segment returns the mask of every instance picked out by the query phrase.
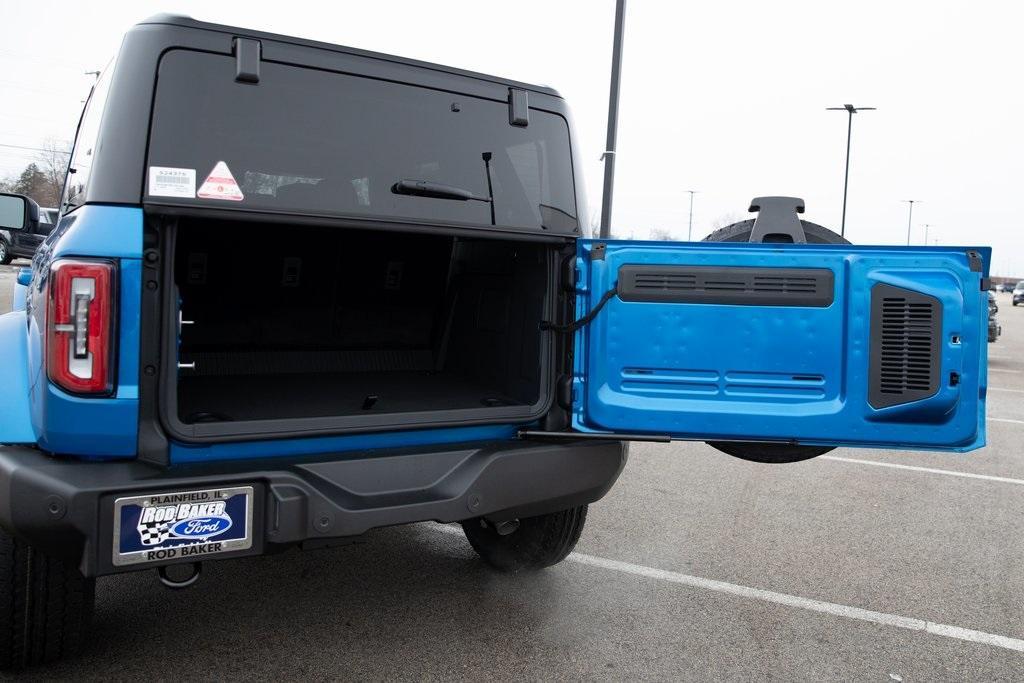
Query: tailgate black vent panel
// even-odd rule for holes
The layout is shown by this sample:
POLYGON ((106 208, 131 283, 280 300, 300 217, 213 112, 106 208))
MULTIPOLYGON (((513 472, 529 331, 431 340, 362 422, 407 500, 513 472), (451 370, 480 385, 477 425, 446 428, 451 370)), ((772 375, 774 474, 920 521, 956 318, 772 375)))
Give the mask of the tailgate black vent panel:
POLYGON ((722 304, 761 306, 785 306, 826 307, 832 304, 834 297, 834 276, 832 270, 819 268, 779 268, 661 265, 625 265, 620 267, 618 279, 618 296, 624 301, 676 303, 722 304))
POLYGON ((940 369, 940 339, 942 328, 942 308, 938 299, 921 293, 884 284, 876 284, 871 291, 871 338, 868 403, 877 409, 917 401, 934 395, 938 392, 940 369))
POLYGON ((697 285, 697 279, 695 274, 676 274, 665 271, 657 271, 659 272, 639 273, 634 274, 633 286, 638 290, 655 291, 659 290, 688 291, 696 289, 697 285))

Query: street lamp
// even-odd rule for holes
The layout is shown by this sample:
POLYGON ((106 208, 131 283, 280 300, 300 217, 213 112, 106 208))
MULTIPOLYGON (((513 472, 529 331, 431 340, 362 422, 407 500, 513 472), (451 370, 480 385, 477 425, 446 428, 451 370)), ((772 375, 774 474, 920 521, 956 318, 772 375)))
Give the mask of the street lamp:
POLYGON ((599 233, 600 238, 608 238, 611 234, 610 226, 612 215, 613 194, 619 101, 620 82, 622 62, 622 48, 624 33, 624 21, 626 9, 626 0, 616 0, 616 7, 613 40, 606 141, 605 150, 601 157, 604 162, 604 177, 601 215, 599 233))
POLYGON ((916 203, 921 203, 922 200, 909 199, 907 200, 900 200, 909 204, 909 209, 908 216, 907 239, 907 245, 910 246, 911 236, 911 225, 913 209, 913 205, 916 203))
POLYGON ((851 104, 846 104, 841 107, 832 107, 826 108, 826 110, 845 111, 848 113, 848 129, 846 159, 844 181, 843 202, 841 226, 841 236, 845 236, 845 223, 847 200, 848 181, 852 130, 852 118, 853 114, 863 111, 877 110, 873 107, 856 107, 851 104))
POLYGON ((933 224, 929 224, 925 223, 927 224, 923 224, 924 230, 925 228, 924 239, 924 245, 927 246, 928 244, 928 238, 929 228, 933 226, 933 224))
POLYGON ((692 241, 692 223, 693 215, 694 195, 699 191, 691 190, 687 190, 684 192, 688 192, 690 196, 689 221, 688 232, 688 241, 692 241))

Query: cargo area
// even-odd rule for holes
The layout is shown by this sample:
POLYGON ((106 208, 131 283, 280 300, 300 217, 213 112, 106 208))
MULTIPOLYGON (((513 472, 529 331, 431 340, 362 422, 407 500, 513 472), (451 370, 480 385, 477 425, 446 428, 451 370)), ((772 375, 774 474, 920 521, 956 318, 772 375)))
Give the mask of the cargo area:
POLYGON ((555 260, 551 247, 535 243, 421 234, 182 218, 175 233, 174 276, 182 323, 175 326, 180 364, 172 402, 183 425, 338 418, 340 428, 381 425, 525 418, 535 414, 550 389, 541 385, 542 369, 549 361, 549 333, 541 332, 555 260))

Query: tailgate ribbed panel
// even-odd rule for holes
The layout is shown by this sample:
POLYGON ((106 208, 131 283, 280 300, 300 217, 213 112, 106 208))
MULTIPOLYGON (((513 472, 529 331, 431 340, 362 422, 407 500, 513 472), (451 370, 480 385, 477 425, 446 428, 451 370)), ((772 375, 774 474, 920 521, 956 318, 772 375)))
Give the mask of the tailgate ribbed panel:
POLYGON ((750 267, 628 264, 620 267, 618 273, 618 294, 622 301, 760 306, 789 306, 826 307, 832 304, 834 297, 834 274, 830 269, 816 268, 770 268, 750 267))

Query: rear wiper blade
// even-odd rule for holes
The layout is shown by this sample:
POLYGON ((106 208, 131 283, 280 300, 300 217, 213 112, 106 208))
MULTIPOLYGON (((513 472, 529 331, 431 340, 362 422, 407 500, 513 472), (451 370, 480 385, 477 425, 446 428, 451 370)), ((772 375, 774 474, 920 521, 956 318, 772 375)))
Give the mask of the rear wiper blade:
POLYGON ((401 179, 392 186, 391 191, 395 194, 465 201, 477 201, 491 203, 491 199, 487 197, 481 197, 466 189, 425 180, 401 179))

